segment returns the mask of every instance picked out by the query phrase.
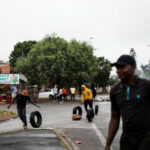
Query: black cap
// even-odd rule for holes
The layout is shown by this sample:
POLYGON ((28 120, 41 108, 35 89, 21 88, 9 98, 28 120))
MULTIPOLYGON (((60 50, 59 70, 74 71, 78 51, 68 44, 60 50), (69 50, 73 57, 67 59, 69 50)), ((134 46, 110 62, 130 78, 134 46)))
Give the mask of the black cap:
POLYGON ((136 66, 136 62, 133 56, 127 55, 123 55, 119 57, 117 61, 117 62, 111 64, 111 67, 116 66, 120 66, 131 65, 136 66))

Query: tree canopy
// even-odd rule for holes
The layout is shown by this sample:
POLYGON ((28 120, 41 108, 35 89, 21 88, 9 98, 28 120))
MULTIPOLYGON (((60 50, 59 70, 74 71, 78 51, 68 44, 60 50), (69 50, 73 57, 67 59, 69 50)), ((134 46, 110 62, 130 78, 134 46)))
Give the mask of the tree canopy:
POLYGON ((14 47, 14 49, 11 53, 9 57, 10 66, 11 68, 11 72, 13 73, 16 71, 14 69, 16 66, 17 59, 20 57, 27 57, 27 55, 33 46, 35 43, 36 45, 36 41, 25 41, 23 42, 18 42, 14 47))
MULTIPOLYGON (((87 82, 92 83, 99 86, 105 86, 109 78, 110 70, 111 70, 109 61, 103 57, 97 57, 93 55, 93 47, 87 43, 78 41, 74 39, 69 42, 57 36, 48 36, 33 45, 31 47, 26 55, 22 55, 16 59, 15 59, 14 71, 22 73, 28 78, 29 84, 33 85, 34 84, 50 84, 50 86, 54 86, 56 84, 60 86, 67 86, 65 87, 74 86, 79 87, 83 83, 87 82)), ((15 48, 11 55, 12 56, 18 49, 15 48)), ((13 60, 13 57, 9 57, 13 60)))

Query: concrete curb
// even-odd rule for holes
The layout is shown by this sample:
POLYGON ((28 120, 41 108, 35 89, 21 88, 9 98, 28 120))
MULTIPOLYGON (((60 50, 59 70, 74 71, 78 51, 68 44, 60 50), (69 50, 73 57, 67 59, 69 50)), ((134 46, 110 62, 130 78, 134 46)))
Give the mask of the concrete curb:
POLYGON ((62 131, 54 129, 53 129, 57 136, 68 146, 68 150, 80 150, 71 140, 71 139, 66 136, 68 135, 65 135, 62 131))

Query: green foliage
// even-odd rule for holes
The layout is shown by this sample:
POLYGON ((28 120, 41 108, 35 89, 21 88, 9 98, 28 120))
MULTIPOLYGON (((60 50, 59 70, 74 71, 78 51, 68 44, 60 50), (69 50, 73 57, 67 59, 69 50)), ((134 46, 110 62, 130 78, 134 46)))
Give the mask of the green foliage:
POLYGON ((35 43, 36 45, 36 41, 23 41, 25 42, 20 43, 22 42, 18 42, 14 47, 14 49, 11 53, 9 59, 11 69, 10 72, 14 73, 15 72, 14 68, 16 67, 16 63, 19 57, 27 57, 27 55, 33 46, 35 43))
POLYGON ((142 77, 145 78, 150 79, 150 60, 149 63, 145 65, 141 65, 142 73, 142 77))
POLYGON ((68 42, 62 38, 54 36, 46 36, 44 39, 36 43, 31 49, 26 56, 22 56, 18 58, 16 64, 15 71, 18 72, 22 73, 28 78, 29 84, 33 85, 36 84, 40 85, 41 84, 45 84, 50 83, 51 88, 52 87, 56 84, 60 86, 60 87, 65 86, 67 87, 72 86, 80 87, 82 83, 86 82, 93 83, 100 86, 105 86, 107 83, 109 77, 110 71, 110 64, 108 60, 103 57, 96 58, 93 54, 93 47, 85 42, 80 42, 74 39, 69 42, 68 42))
POLYGON ((101 57, 97 58, 97 60, 96 71, 94 72, 98 75, 95 75, 94 82, 96 85, 100 87, 100 86, 103 87, 107 85, 108 83, 110 73, 111 69, 110 62, 106 59, 104 57, 101 57))

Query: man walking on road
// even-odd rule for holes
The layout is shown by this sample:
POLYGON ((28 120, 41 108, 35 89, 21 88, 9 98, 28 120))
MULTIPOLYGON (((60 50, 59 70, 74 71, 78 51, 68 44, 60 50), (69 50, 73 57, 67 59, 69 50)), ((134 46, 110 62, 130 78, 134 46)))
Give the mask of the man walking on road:
POLYGON ((16 99, 17 101, 17 108, 18 114, 23 123, 24 130, 25 129, 27 129, 27 125, 26 112, 26 103, 28 99, 33 105, 34 105, 40 108, 39 106, 32 102, 29 96, 28 95, 28 91, 27 90, 23 90, 21 94, 18 94, 8 107, 9 108, 10 108, 12 104, 16 99))
POLYGON ((122 55, 117 61, 116 63, 111 64, 111 66, 115 66, 117 70, 118 75, 121 80, 120 82, 115 84, 111 90, 110 92, 111 108, 111 117, 110 121, 107 141, 106 143, 105 150, 110 150, 110 146, 116 134, 119 127, 120 119, 122 116, 123 127, 123 131, 120 142, 120 150, 146 150, 150 149, 150 81, 145 79, 138 78, 138 77, 134 75, 136 67, 136 62, 134 58, 132 56, 128 55, 122 55))
POLYGON ((75 87, 71 87, 70 90, 71 96, 71 100, 75 100, 75 94, 76 90, 75 87))
POLYGON ((82 100, 81 104, 84 103, 84 106, 87 113, 88 108, 87 110, 88 104, 92 110, 93 106, 92 95, 92 93, 88 88, 87 89, 85 85, 82 85, 82 100))

